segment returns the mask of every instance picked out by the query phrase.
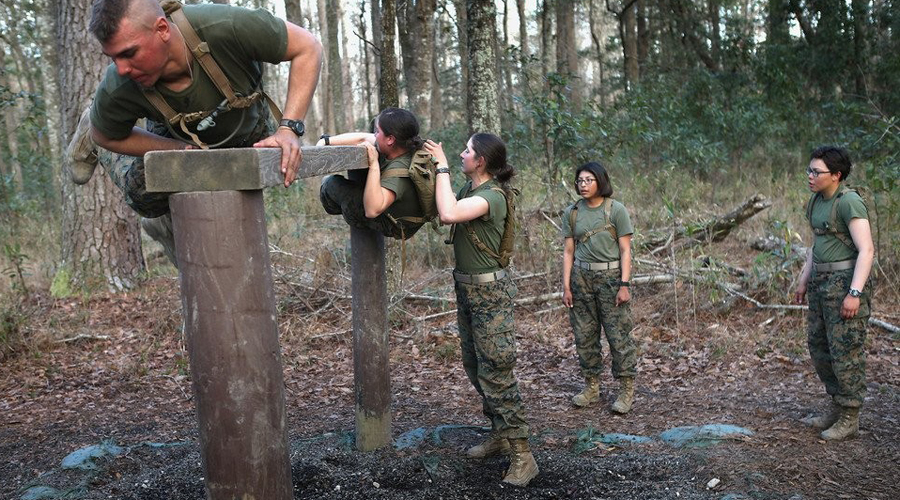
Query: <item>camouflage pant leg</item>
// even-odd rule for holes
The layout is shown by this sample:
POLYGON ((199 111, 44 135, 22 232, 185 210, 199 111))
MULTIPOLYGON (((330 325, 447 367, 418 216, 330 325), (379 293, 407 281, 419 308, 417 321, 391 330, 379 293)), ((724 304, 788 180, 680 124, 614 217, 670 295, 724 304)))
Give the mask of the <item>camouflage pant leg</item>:
POLYGON ((612 361, 612 373, 615 378, 636 376, 637 348, 631 333, 633 326, 630 302, 616 306, 615 299, 618 290, 619 270, 595 271, 573 268, 572 276, 570 284, 573 296, 573 308, 568 311, 576 342, 576 347, 583 376, 588 377, 599 377, 602 371, 601 325, 609 344, 612 361))
POLYGON ((367 218, 363 204, 363 195, 364 185, 350 180, 341 175, 329 175, 323 179, 320 189, 320 200, 327 213, 334 215, 342 214, 348 225, 357 228, 374 230, 388 237, 399 238, 410 234, 401 234, 399 227, 384 213, 375 218, 367 218))
POLYGON ((570 283, 570 287, 572 291, 573 307, 569 309, 569 317, 575 340, 576 349, 582 374, 584 378, 599 378, 602 372, 603 365, 600 316, 590 279, 592 272, 573 267, 570 283))
POLYGON ((848 320, 841 318, 840 311, 852 278, 853 269, 812 275, 808 290, 809 306, 807 332, 810 355, 817 374, 836 404, 846 407, 862 407, 866 391, 865 380, 865 350, 866 326, 870 312, 870 296, 867 290, 860 298, 860 306, 857 316, 848 320))
POLYGON ((485 284, 470 284, 456 283, 459 325, 464 367, 477 391, 483 396, 483 406, 487 409, 485 413, 492 421, 492 428, 497 435, 504 438, 529 438, 529 428, 525 419, 524 408, 514 371, 516 356, 515 335, 513 317, 513 299, 517 289, 511 280, 505 279, 485 284))

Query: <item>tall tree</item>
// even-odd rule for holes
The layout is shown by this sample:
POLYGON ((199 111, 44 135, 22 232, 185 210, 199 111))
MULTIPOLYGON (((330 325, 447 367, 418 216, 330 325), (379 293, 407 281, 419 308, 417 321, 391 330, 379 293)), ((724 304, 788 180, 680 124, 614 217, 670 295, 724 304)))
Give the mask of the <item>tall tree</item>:
POLYGON ((468 110, 468 124, 470 133, 479 132, 487 132, 499 135, 501 131, 500 116, 498 104, 498 78, 495 61, 496 55, 494 51, 496 44, 496 8, 492 0, 467 0, 466 6, 467 16, 467 31, 469 60, 468 110))
MULTIPOLYGON (((375 72, 374 78, 375 82, 381 82, 381 52, 383 45, 383 34, 382 13, 381 0, 359 0, 363 3, 369 3, 371 10, 372 40, 372 50, 375 72)), ((375 103, 380 106, 381 99, 380 94, 380 83, 376 87, 376 94, 375 103)))
POLYGON ((332 109, 332 115, 334 122, 334 128, 331 133, 346 131, 347 127, 345 111, 345 103, 343 97, 344 88, 343 71, 341 60, 341 47, 339 33, 339 0, 326 0, 326 8, 329 15, 326 15, 327 35, 326 45, 327 49, 328 82, 329 94, 331 98, 328 104, 332 109))
MULTIPOLYGON (((331 82, 331 66, 332 68, 329 38, 329 26, 327 1, 331 0, 316 0, 317 4, 318 25, 319 37, 325 47, 325 63, 322 67, 320 77, 320 81, 322 84, 318 86, 316 92, 320 97, 322 116, 322 126, 325 133, 333 134, 338 132, 335 121, 335 110, 331 103, 337 98, 332 95, 331 82)), ((334 17, 333 13, 330 17, 334 17)))
POLYGON ((440 81, 440 74, 443 66, 442 61, 444 57, 444 41, 441 36, 444 21, 442 17, 438 17, 433 24, 433 31, 434 49, 432 50, 431 65, 431 78, 430 115, 429 125, 430 131, 444 127, 444 110, 442 100, 442 89, 440 81))
POLYGON ((466 0, 453 0, 456 16, 456 23, 458 43, 457 42, 460 65, 461 87, 461 95, 463 107, 468 111, 468 96, 467 91, 469 86, 468 82, 469 78, 469 49, 467 28, 468 24, 466 5, 466 0))
POLYGON ((414 113, 427 130, 430 117, 429 103, 432 84, 432 72, 434 41, 434 15, 436 8, 436 0, 397 0, 397 19, 403 65, 403 72, 410 110, 414 113))
POLYGON ((399 96, 397 76, 397 62, 395 50, 396 7, 395 0, 382 0, 382 38, 380 64, 379 91, 380 104, 379 109, 399 106, 399 96))
POLYGON ((519 21, 519 43, 522 56, 527 56, 530 54, 529 50, 527 26, 527 20, 525 10, 525 0, 516 0, 516 4, 519 21))
POLYGON ((575 6, 576 0, 557 0, 556 7, 556 24, 557 28, 556 43, 556 72, 568 76, 569 84, 566 88, 566 94, 577 109, 580 105, 580 92, 574 90, 581 87, 576 81, 579 76, 578 68, 577 45, 575 33, 575 6))
MULTIPOLYGON (((144 268, 139 227, 135 213, 125 204, 122 194, 102 171, 98 171, 87 185, 77 187, 66 178, 62 180, 63 193, 62 252, 60 270, 67 270, 57 274, 57 283, 68 276, 71 285, 88 284, 96 276, 102 276, 110 289, 122 290, 134 287, 135 279, 144 268)), ((56 48, 59 60, 57 79, 60 96, 60 108, 62 131, 61 138, 66 144, 71 139, 82 111, 89 105, 96 87, 108 63, 108 58, 102 55, 96 42, 88 32, 89 3, 84 1, 60 0, 55 3, 55 16, 56 48)))
MULTIPOLYGON (((286 0, 285 3, 286 16, 287 20, 304 28, 311 29, 311 23, 308 16, 304 13, 301 0, 286 0)), ((309 107, 305 121, 306 127, 306 137, 311 138, 317 138, 321 133, 322 128, 318 118, 318 114, 316 108, 316 103, 314 102, 309 107)), ((314 101, 319 98, 319 91, 314 94, 314 101)))

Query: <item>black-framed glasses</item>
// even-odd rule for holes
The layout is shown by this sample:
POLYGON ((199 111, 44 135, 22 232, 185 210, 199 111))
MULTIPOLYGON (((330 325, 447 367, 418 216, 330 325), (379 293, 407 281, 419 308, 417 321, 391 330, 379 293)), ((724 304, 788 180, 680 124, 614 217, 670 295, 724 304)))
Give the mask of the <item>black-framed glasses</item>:
POLYGON ((806 170, 806 175, 808 176, 812 175, 813 178, 817 178, 821 175, 825 174, 829 174, 832 172, 828 171, 822 171, 814 169, 807 167, 806 170))
POLYGON ((578 178, 574 181, 576 185, 590 185, 594 183, 596 179, 592 178, 578 178))

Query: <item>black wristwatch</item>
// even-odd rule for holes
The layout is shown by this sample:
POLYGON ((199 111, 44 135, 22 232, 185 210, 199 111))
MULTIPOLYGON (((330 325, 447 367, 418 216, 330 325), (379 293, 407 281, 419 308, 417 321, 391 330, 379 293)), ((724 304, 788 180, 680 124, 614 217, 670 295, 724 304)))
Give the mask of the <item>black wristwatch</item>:
POLYGON ((450 174, 450 170, 449 167, 440 167, 436 169, 436 173, 438 174, 447 173, 445 174, 450 174))
POLYGON ((299 137, 304 135, 305 131, 305 126, 303 120, 298 120, 282 119, 279 124, 279 127, 284 127, 289 129, 295 133, 299 137))
POLYGON ((850 288, 848 292, 848 294, 852 297, 858 298, 861 297, 862 293, 860 290, 854 288, 850 288))
POLYGON ((324 141, 324 143, 326 146, 330 145, 330 135, 326 134, 324 134, 320 136, 320 139, 324 141))
POLYGON ((620 280, 618 284, 619 284, 620 287, 630 287, 630 282, 628 281, 624 281, 620 280))

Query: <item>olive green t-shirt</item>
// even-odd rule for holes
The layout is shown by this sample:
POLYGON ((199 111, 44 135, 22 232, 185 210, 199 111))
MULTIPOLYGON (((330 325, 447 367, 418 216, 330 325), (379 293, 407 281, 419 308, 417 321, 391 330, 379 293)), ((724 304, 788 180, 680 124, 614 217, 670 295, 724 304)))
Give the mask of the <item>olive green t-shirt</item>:
MULTIPOLYGON (((575 248, 575 258, 584 262, 610 262, 620 260, 618 241, 605 229, 592 235, 586 240, 579 241, 575 248)), ((580 238, 587 232, 595 228, 602 228, 606 226, 606 213, 602 205, 593 208, 588 206, 586 202, 579 200, 575 224, 574 236, 580 238)), ((610 219, 619 237, 633 234, 634 230, 627 210, 622 203, 611 199, 610 219)), ((561 224, 563 238, 573 238, 573 233, 570 222, 570 214, 575 205, 571 205, 563 212, 561 224)))
MULTIPOLYGON (((235 92, 248 96, 257 88, 262 72, 262 62, 279 63, 284 57, 287 47, 286 23, 263 9, 252 10, 225 5, 207 5, 184 5, 184 13, 200 38, 208 44, 211 54, 226 76, 235 92)), ((115 65, 111 63, 97 91, 91 113, 91 124, 109 139, 123 139, 128 136, 138 119, 145 118, 164 123, 164 117, 146 98, 137 82, 118 74, 115 65)), ((176 112, 208 111, 216 108, 225 99, 195 58, 192 64, 193 81, 186 90, 175 92, 158 83, 155 88, 176 112)), ((201 140, 210 145, 229 139, 222 147, 247 146, 243 142, 256 126, 263 108, 267 105, 265 99, 261 99, 245 111, 237 110, 219 114, 214 120, 216 125, 198 133, 201 140)), ((194 122, 188 128, 194 133, 198 122, 194 122)), ((177 131, 182 137, 187 136, 177 127, 177 131)))
MULTIPOLYGON (((396 196, 395 201, 387 208, 387 213, 396 218, 405 216, 420 217, 423 215, 417 192, 413 183, 408 177, 396 177, 386 178, 382 177, 381 182, 381 186, 393 192, 396 196)), ((407 171, 412 160, 413 153, 409 152, 392 160, 381 160, 381 172, 389 170, 396 169, 407 171)))
MULTIPOLYGON (((862 199, 856 192, 848 191, 840 197, 834 196, 829 200, 819 195, 813 207, 810 223, 814 228, 825 229, 827 224, 831 223, 830 219, 833 202, 838 199, 838 203, 836 215, 836 230, 849 236, 850 232, 848 227, 849 221, 855 218, 868 219, 867 209, 862 199)), ((847 246, 831 233, 824 235, 815 235, 813 250, 813 260, 817 263, 824 263, 855 259, 858 254, 858 250, 847 246)))
MULTIPOLYGON (((471 189, 471 181, 467 182, 456 196, 459 200, 474 196, 478 196, 485 199, 489 205, 488 213, 467 223, 472 227, 478 239, 495 253, 499 253, 500 244, 502 239, 507 213, 506 199, 503 193, 490 188, 501 188, 498 182, 492 180, 482 184, 475 189, 471 189)), ((488 273, 502 269, 498 261, 478 249, 472 242, 464 223, 456 226, 453 243, 456 266, 456 270, 463 273, 472 274, 488 273)))

